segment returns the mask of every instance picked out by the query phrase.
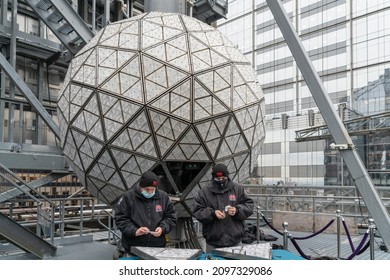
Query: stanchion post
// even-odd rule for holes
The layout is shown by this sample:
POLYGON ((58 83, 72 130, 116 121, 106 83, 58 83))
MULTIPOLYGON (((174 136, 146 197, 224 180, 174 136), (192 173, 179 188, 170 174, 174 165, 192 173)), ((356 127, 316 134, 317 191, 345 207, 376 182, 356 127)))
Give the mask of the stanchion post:
POLYGON ((340 210, 336 210, 337 228, 337 258, 341 259, 340 258, 341 252, 341 212, 340 210))
POLYGON ((257 209, 256 216, 256 236, 257 244, 259 244, 260 238, 260 227, 259 229, 260 225, 260 207, 258 206, 256 206, 256 211, 257 209))
POLYGON ((287 222, 283 222, 282 227, 283 225, 283 248, 284 250, 288 250, 288 239, 289 233, 287 227, 288 229, 288 224, 287 222))
POLYGON ((369 231, 370 241, 369 239, 370 245, 370 260, 374 260, 375 258, 375 238, 374 240, 376 228, 374 221, 374 219, 370 218, 369 221, 369 231))

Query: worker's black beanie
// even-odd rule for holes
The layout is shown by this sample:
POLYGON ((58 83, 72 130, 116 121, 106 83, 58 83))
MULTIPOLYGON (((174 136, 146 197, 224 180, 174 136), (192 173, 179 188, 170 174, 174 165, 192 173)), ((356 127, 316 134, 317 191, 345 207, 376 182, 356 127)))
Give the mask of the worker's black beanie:
POLYGON ((156 175, 156 174, 151 171, 146 171, 141 177, 139 184, 141 188, 146 187, 152 186, 157 187, 158 183, 158 179, 156 175))
POLYGON ((229 176, 229 172, 226 165, 222 164, 218 164, 214 166, 212 170, 212 174, 213 178, 217 177, 221 177, 223 176, 227 177, 229 176))

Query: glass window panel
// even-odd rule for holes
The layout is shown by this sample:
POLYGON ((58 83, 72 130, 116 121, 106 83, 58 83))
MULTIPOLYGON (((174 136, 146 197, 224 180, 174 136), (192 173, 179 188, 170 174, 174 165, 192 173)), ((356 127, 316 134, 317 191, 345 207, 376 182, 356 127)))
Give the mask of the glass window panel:
POLYGON ((379 26, 378 27, 379 23, 378 15, 374 15, 376 16, 371 16, 367 18, 367 39, 370 40, 370 39, 378 37, 378 31, 380 27, 379 26))
POLYGON ((265 104, 271 104, 275 103, 275 95, 273 94, 266 94, 264 95, 265 99, 265 104))
POLYGON ((275 35, 274 36, 275 40, 281 38, 283 38, 283 36, 279 28, 277 27, 273 30, 275 31, 275 35))
POLYGON ((291 13, 294 12, 294 2, 296 2, 291 0, 289 1, 285 1, 281 2, 283 3, 283 6, 287 13, 291 13))
POLYGON ((379 45, 380 47, 379 40, 380 39, 374 39, 369 41, 368 40, 367 48, 368 46, 367 57, 367 64, 371 64, 379 62, 380 50, 379 45))
MULTIPOLYGON (((269 22, 273 20, 273 16, 270 10, 268 8, 266 9, 260 11, 262 12, 257 13, 256 16, 256 25, 264 24, 265 23, 269 22)), ((229 9, 230 11, 230 8, 229 9)))
POLYGON ((275 71, 275 81, 278 81, 288 79, 293 77, 294 69, 294 68, 295 67, 291 66, 289 67, 288 67, 281 69, 275 71))
POLYGON ((384 55, 383 59, 384 61, 386 60, 390 60, 390 35, 389 35, 384 38, 384 42, 383 53, 384 51, 383 57, 384 55))
POLYGON ((354 42, 358 43, 363 41, 366 40, 367 34, 367 19, 365 18, 361 19, 360 19, 354 22, 353 27, 354 28, 353 32, 353 36, 354 42))
POLYGON ((293 56, 292 55, 288 46, 283 46, 275 49, 275 59, 278 60, 289 57, 293 56))
POLYGON ((274 82, 274 75, 272 71, 259 75, 258 76, 259 81, 260 85, 266 84, 274 82))
POLYGON ((321 57, 320 59, 314 60, 312 61, 313 65, 317 72, 319 72, 323 70, 323 61, 321 57))
POLYGON ((263 52, 258 52, 256 56, 256 65, 260 65, 268 63, 274 61, 274 52, 272 47, 271 49, 267 49, 263 52))
POLYGON ((256 0, 256 5, 258 5, 262 4, 266 2, 266 0, 256 0))
POLYGON ((353 9, 353 14, 354 16, 358 16, 364 13, 366 13, 365 12, 367 8, 367 0, 356 0, 351 2, 353 9))
POLYGON ((256 45, 261 45, 268 42, 272 41, 274 38, 274 30, 269 30, 267 31, 256 35, 256 45))
POLYGON ((309 97, 311 97, 311 93, 309 89, 305 83, 301 83, 300 92, 300 98, 309 97))
POLYGON ((363 66, 367 64, 367 42, 363 42, 353 46, 353 55, 354 67, 358 67, 363 66))
POLYGON ((26 17, 26 32, 33 35, 38 36, 39 36, 39 25, 38 20, 28 17, 26 17))

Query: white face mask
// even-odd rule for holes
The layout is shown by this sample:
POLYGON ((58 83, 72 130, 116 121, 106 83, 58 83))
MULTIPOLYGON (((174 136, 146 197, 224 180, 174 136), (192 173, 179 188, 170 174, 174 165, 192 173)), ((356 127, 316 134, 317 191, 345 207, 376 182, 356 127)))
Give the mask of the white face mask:
POLYGON ((144 197, 150 199, 148 198, 152 198, 155 194, 155 191, 151 192, 153 193, 148 193, 148 192, 143 190, 142 192, 141 192, 144 197))

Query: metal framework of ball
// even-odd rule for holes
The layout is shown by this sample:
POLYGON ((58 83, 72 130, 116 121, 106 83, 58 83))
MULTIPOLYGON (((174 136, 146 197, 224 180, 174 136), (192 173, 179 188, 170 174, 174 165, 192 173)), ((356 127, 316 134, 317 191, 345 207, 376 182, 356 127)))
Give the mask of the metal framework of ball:
POLYGON ((216 29, 186 15, 153 12, 110 24, 100 31, 71 61, 58 102, 58 115, 61 133, 61 145, 70 165, 84 186, 94 195, 107 204, 114 204, 124 192, 137 184, 141 174, 151 169, 160 177, 160 186, 169 193, 187 197, 193 190, 211 179, 210 171, 214 163, 226 163, 232 180, 241 181, 248 177, 255 166, 260 147, 265 135, 263 122, 264 110, 264 98, 251 64, 232 43, 216 29))

